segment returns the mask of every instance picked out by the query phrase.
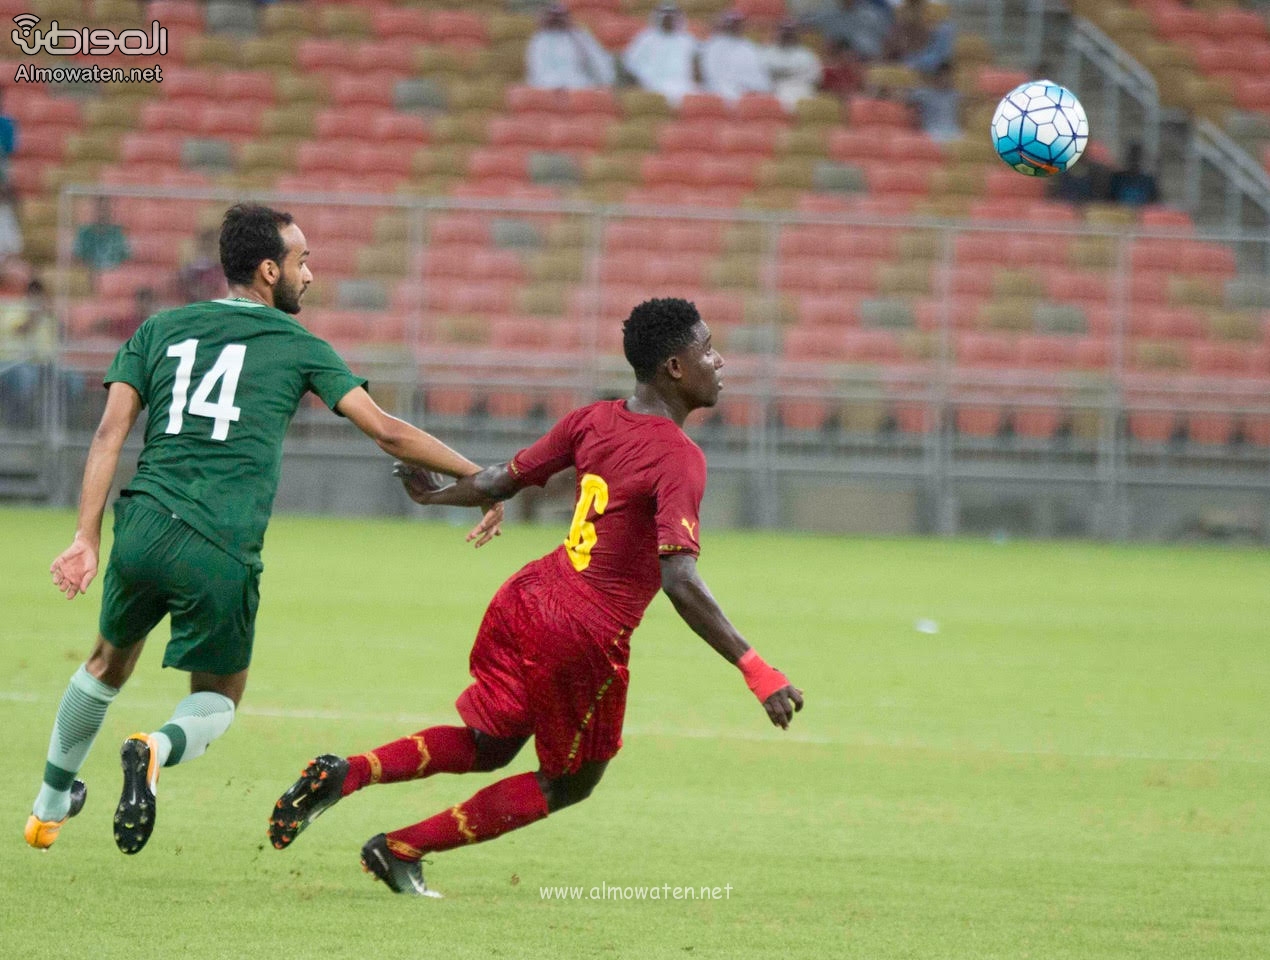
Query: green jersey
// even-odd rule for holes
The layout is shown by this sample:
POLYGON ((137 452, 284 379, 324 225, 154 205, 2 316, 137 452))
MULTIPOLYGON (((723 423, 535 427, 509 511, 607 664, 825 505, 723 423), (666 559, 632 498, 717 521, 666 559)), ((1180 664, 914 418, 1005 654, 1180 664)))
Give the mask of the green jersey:
POLYGON ((304 394, 310 390, 332 409, 346 394, 368 382, 355 376, 328 343, 310 333, 292 316, 254 301, 227 299, 194 304, 152 315, 120 349, 105 377, 105 383, 124 382, 136 389, 149 413, 138 470, 126 489, 150 495, 205 537, 245 563, 257 565, 280 476, 284 434, 304 394))

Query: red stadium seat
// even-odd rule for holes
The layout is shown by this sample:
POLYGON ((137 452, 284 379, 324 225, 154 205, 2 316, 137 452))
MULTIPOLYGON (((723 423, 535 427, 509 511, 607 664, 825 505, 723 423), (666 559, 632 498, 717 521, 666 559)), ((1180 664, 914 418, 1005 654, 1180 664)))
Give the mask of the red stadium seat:
POLYGON ((1056 336, 1028 335, 1018 339, 1018 361, 1021 366, 1034 368, 1053 369, 1075 366, 1077 357, 1076 340, 1070 337, 1056 336))
POLYGON ((1056 434, 1064 419, 1062 411, 1057 404, 1040 405, 1036 404, 1027 404, 1014 409, 1012 418, 1015 432, 1018 436, 1046 440, 1052 439, 1056 434))
POLYGON ((683 98, 680 108, 680 117, 686 121, 690 120, 695 121, 707 119, 729 119, 732 115, 727 103, 724 99, 714 94, 700 93, 690 93, 683 98))
POLYGON ((991 333, 965 332, 957 335, 955 350, 958 364, 964 366, 1008 367, 1018 363, 1018 340, 1013 336, 991 333))
POLYGON ((903 356, 903 351, 897 335, 891 330, 848 329, 844 334, 844 348, 848 358, 860 362, 883 363, 900 361, 903 356))
POLYGON ((564 114, 569 111, 569 99, 567 91, 536 88, 524 85, 513 85, 508 88, 506 95, 506 107, 514 114, 525 113, 564 114))
POLYGON ((1192 412, 1187 419, 1187 437, 1192 442, 1206 445, 1223 446, 1231 441, 1235 428, 1235 416, 1229 413, 1211 412, 1192 412))
POLYGON ((752 93, 742 96, 735 105, 735 113, 740 120, 748 122, 763 121, 772 121, 782 124, 787 124, 790 118, 778 99, 773 95, 752 93))
POLYGON ((491 239, 489 219, 478 215, 477 214, 438 214, 427 223, 428 241, 433 248, 451 245, 466 245, 487 246, 491 239))
POLYGON ((477 149, 468 158, 468 175, 476 180, 487 179, 510 180, 524 182, 528 177, 526 152, 521 149, 513 147, 501 149, 477 149))
POLYGON ((391 76, 403 78, 412 74, 417 70, 417 43, 407 38, 396 38, 389 40, 378 40, 359 44, 354 49, 352 60, 353 67, 359 71, 374 72, 387 79, 391 76))
POLYGON ((373 115, 371 121, 371 136, 379 143, 395 145, 399 149, 411 149, 429 143, 429 131, 426 121, 420 115, 392 112, 386 112, 373 115))
POLYGON ((424 10, 386 6, 378 6, 371 11, 371 23, 376 36, 384 39, 393 38, 422 42, 432 39, 431 25, 427 14, 424 10))
POLYGON ((1212 13, 1209 28, 1210 35, 1218 36, 1245 47, 1255 40, 1266 40, 1270 34, 1264 14, 1251 10, 1244 10, 1230 5, 1218 9, 1212 13))
POLYGON ((428 276, 460 277, 470 281, 501 280, 511 282, 522 282, 524 278, 524 267, 517 254, 499 250, 472 250, 465 248, 447 248, 434 251, 427 257, 425 270, 428 276))
POLYGON ((356 71, 358 66, 355 48, 343 39, 306 38, 298 42, 296 49, 296 66, 307 74, 324 74, 333 71, 356 71))
POLYGON ((1111 358, 1111 349, 1108 340, 1102 337, 1083 337, 1076 343, 1076 363, 1080 368, 1088 370, 1105 370, 1109 367, 1111 358))
POLYGON ((429 38, 438 42, 445 43, 476 45, 485 45, 488 41, 488 33, 484 19, 480 14, 454 10, 435 10, 428 15, 429 38))
POLYGON ((252 137, 259 133, 261 119, 259 110, 247 105, 236 104, 231 106, 210 105, 203 108, 199 115, 199 131, 206 136, 215 137, 245 139, 252 137))
POLYGON ((1004 420, 1002 409, 995 406, 973 405, 962 405, 956 409, 954 421, 957 433, 968 436, 981 437, 994 437, 1000 434, 1004 420))
POLYGON ((853 127, 892 127, 900 129, 908 129, 912 123, 911 114, 907 106, 896 101, 855 97, 848 103, 848 120, 853 127))
POLYGON ((1156 444, 1166 443, 1173 437, 1177 423, 1176 415, 1172 411, 1152 410, 1131 410, 1127 416, 1128 434, 1131 439, 1141 442, 1156 444))
MULTIPOLYGON (((247 71, 226 71, 216 78, 214 86, 217 95, 223 102, 234 103, 250 102, 270 105, 276 101, 276 87, 274 75, 267 71, 259 70, 247 71)), ((165 86, 168 78, 165 70, 164 81, 165 86)))
POLYGON ((785 397, 778 400, 776 405, 782 424, 788 429, 813 431, 824 429, 829 419, 831 408, 829 402, 823 398, 785 397))
POLYGON ((804 361, 839 361, 848 357, 846 329, 824 325, 811 327, 796 326, 784 331, 783 355, 789 360, 804 361))
POLYGON ((376 73, 367 75, 339 75, 334 78, 330 86, 332 98, 335 103, 345 106, 365 105, 375 107, 389 107, 393 104, 396 76, 376 73))
POLYGON ((189 111, 179 104, 156 101, 145 104, 141 109, 140 124, 142 129, 159 133, 198 133, 202 131, 201 112, 189 111))
POLYGON ((621 111, 612 90, 606 88, 600 89, 586 89, 570 90, 566 92, 567 111, 570 116, 577 117, 592 115, 602 115, 616 118, 621 111))
POLYGON ((156 19, 166 28, 171 29, 175 27, 188 27, 202 33, 205 28, 204 9, 199 5, 190 3, 185 0, 152 0, 146 6, 144 17, 146 24, 156 19))

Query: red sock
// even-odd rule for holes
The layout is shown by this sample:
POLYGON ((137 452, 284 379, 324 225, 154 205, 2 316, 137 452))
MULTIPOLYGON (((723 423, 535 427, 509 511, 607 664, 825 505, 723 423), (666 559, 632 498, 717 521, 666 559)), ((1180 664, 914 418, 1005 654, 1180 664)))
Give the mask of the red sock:
POLYGON ((479 791, 468 800, 417 824, 387 834, 388 847, 398 858, 417 860, 427 854, 488 840, 548 816, 547 803, 534 773, 530 772, 501 780, 479 791))
POLYGON ((348 758, 349 770, 343 785, 342 796, 346 796, 367 785, 417 779, 437 773, 465 773, 471 771, 476 755, 474 731, 466 727, 435 726, 384 745, 366 753, 348 758))

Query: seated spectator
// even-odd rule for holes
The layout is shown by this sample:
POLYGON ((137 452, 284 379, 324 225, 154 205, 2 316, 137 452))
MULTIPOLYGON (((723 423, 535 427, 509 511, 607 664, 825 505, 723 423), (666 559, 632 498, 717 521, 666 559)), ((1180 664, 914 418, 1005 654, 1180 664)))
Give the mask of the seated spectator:
POLYGON ((950 20, 944 20, 932 28, 929 24, 929 12, 926 0, 904 0, 903 5, 896 10, 894 21, 883 45, 883 55, 886 60, 898 62, 922 73, 931 74, 950 61, 954 52, 955 28, 950 20))
POLYGON ((844 100, 861 91, 865 80, 865 66, 849 44, 841 41, 833 41, 828 45, 819 88, 824 92, 837 96, 844 100))
POLYGON ((1124 166, 1113 173, 1110 179, 1110 198, 1113 202, 1131 206, 1142 206, 1157 203, 1160 199, 1157 178, 1143 169, 1143 145, 1139 142, 1133 142, 1128 147, 1124 166))
POLYGON ((177 278, 177 288, 180 298, 187 303, 198 302, 215 299, 226 294, 226 284, 219 258, 219 243, 217 230, 203 230, 199 235, 195 252, 180 268, 177 278))
POLYGON ((3 88, 0 86, 0 183, 6 183, 8 179, 8 171, 9 159, 15 151, 17 143, 17 131, 16 122, 3 111, 3 88))
POLYGON ((1111 200, 1111 154, 1101 142, 1090 141, 1078 162, 1062 174, 1052 178, 1046 194, 1052 199, 1082 205, 1088 203, 1101 203, 1111 200))
POLYGON ((787 111, 793 112, 799 100, 814 96, 822 75, 822 66, 820 60, 812 50, 799 42, 797 23, 787 18, 776 27, 775 42, 759 49, 772 82, 773 91, 787 111))
POLYGON ((622 64, 642 88, 662 94, 673 106, 678 106, 684 96, 697 91, 695 66, 698 43, 688 30, 683 16, 674 4, 663 4, 654 11, 650 25, 634 37, 622 55, 622 64))
POLYGON ((891 26, 891 18, 882 8, 867 0, 832 0, 827 5, 803 18, 802 25, 820 33, 828 43, 846 43, 862 61, 877 61, 882 56, 884 40, 891 26))
POLYGON ((95 271, 107 270, 127 261, 131 255, 125 236, 121 227, 113 221, 109 197, 98 197, 96 204, 96 215, 93 222, 82 225, 77 232, 74 245, 74 257, 95 271))
POLYGON ((719 16, 713 33, 700 47, 700 69, 703 87, 708 92, 716 94, 734 103, 747 93, 770 93, 772 88, 771 79, 762 58, 759 47, 743 35, 744 16, 736 10, 729 10, 719 16))
POLYGON ((545 89, 575 89, 612 86, 617 78, 613 58, 584 26, 572 24, 568 9, 562 3, 553 3, 544 9, 540 28, 530 39, 526 49, 526 82, 529 86, 545 89))
POLYGON ((951 64, 945 62, 927 78, 925 85, 911 91, 909 97, 918 114, 920 125, 926 134, 939 143, 960 139, 963 133, 960 119, 961 95, 954 85, 954 77, 951 64))
POLYGON ((0 309, 0 372, 0 408, 4 413, 3 422, 12 425, 34 427, 42 378, 55 358, 58 346, 58 330, 49 295, 37 278, 29 282, 25 299, 5 303, 0 309))
POLYGON ((96 324, 94 331, 116 341, 122 342, 130 339, 144 321, 154 314, 158 309, 154 290, 149 287, 139 287, 134 294, 134 302, 132 308, 116 316, 105 318, 96 324))

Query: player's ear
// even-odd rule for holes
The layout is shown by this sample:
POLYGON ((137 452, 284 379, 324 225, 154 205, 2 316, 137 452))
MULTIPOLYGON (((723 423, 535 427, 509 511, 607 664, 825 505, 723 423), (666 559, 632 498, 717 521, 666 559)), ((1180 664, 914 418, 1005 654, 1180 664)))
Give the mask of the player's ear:
POLYGON ((665 368, 670 377, 676 380, 681 378, 683 374, 683 367, 678 355, 671 355, 665 362, 665 368))
POLYGON ((270 287, 274 286, 279 280, 281 273, 280 265, 275 261, 271 259, 265 259, 260 263, 259 269, 263 278, 270 287))

